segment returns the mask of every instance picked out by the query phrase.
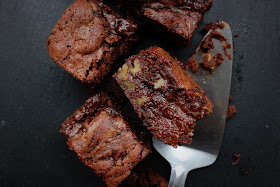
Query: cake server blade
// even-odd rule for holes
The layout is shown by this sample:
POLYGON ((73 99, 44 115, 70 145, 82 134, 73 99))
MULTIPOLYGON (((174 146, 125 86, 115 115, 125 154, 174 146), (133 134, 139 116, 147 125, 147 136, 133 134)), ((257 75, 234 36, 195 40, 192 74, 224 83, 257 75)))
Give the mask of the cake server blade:
MULTIPOLYGON (((209 52, 214 55, 219 52, 222 53, 225 59, 220 67, 218 67, 211 75, 200 67, 196 75, 188 72, 204 90, 214 105, 213 113, 198 121, 194 131, 193 142, 191 145, 184 145, 180 146, 176 149, 171 146, 164 144, 160 141, 154 138, 153 139, 153 144, 155 148, 171 165, 172 169, 169 183, 169 187, 180 187, 184 186, 188 172, 192 170, 210 165, 214 163, 218 156, 223 137, 226 120, 229 98, 231 81, 232 67, 232 59, 230 59, 224 55, 224 50, 222 46, 225 45, 225 42, 221 42, 213 38, 214 48, 209 52)), ((222 29, 218 29, 216 30, 226 37, 228 43, 232 46, 232 34, 229 25, 225 22, 222 23, 226 26, 222 29)), ((198 61, 202 60, 203 55, 197 48, 194 58, 198 61)), ((233 56, 233 50, 228 48, 227 53, 233 56)), ((211 29, 205 37, 212 31, 211 29)))

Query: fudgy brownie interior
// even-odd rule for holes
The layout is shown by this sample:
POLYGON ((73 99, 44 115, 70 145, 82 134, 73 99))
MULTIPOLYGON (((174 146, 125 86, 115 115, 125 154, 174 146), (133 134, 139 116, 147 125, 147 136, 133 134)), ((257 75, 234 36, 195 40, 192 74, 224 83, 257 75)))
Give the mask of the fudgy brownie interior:
POLYGON ((165 51, 158 47, 152 47, 144 51, 142 51, 137 55, 131 56, 126 62, 118 71, 114 76, 129 99, 138 115, 142 119, 144 123, 154 136, 165 143, 175 147, 179 144, 188 144, 192 142, 193 129, 197 119, 199 119, 211 112, 213 105, 204 92, 191 76, 187 74, 173 58, 165 51))

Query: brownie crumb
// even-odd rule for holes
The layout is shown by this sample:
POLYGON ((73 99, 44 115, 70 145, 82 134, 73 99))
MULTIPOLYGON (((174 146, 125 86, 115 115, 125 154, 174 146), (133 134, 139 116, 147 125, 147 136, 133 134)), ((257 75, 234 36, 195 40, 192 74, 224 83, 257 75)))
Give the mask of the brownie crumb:
POLYGON ((199 64, 194 58, 194 56, 193 56, 187 60, 187 64, 189 68, 192 72, 193 73, 195 74, 195 72, 196 74, 199 66, 199 64))
POLYGON ((214 26, 212 22, 210 23, 205 25, 202 31, 204 32, 206 31, 210 32, 203 40, 200 44, 199 47, 198 51, 202 53, 203 57, 202 61, 196 62, 194 59, 195 52, 189 60, 188 58, 187 64, 192 72, 196 73, 198 69, 198 64, 200 64, 204 69, 209 71, 211 73, 210 74, 218 68, 222 63, 224 59, 224 57, 222 53, 218 53, 214 56, 211 51, 213 50, 215 46, 213 40, 213 38, 220 41, 221 42, 225 42, 225 44, 223 47, 225 57, 226 55, 231 61, 232 57, 227 51, 227 49, 232 49, 232 45, 227 42, 227 38, 224 35, 217 31, 218 29, 222 29, 225 27, 225 23, 221 21, 218 21, 214 26))
POLYGON ((239 33, 236 33, 234 36, 235 38, 238 37, 239 37, 239 33))
POLYGON ((227 41, 227 38, 219 32, 214 30, 209 34, 212 36, 212 37, 220 41, 220 42, 227 41))
MULTIPOLYGON (((231 118, 237 111, 234 105, 229 105, 228 108, 227 115, 227 119, 231 118)), ((232 100, 232 95, 230 95, 229 98, 229 102, 233 101, 232 100)))
POLYGON ((231 49, 232 48, 231 44, 230 44, 226 42, 226 43, 227 44, 222 46, 224 51, 225 57, 226 55, 229 59, 230 61, 232 58, 231 54, 229 54, 227 53, 227 49, 231 49))
POLYGON ((217 67, 219 67, 222 63, 222 62, 224 59, 221 53, 217 53, 217 54, 213 56, 211 53, 206 53, 204 56, 203 61, 202 59, 201 65, 204 69, 213 71, 217 69, 217 67))
POLYGON ((221 42, 225 41, 226 43, 226 45, 222 47, 224 47, 225 54, 226 53, 226 49, 230 49, 231 47, 231 45, 227 43, 227 38, 219 32, 218 32, 214 30, 209 34, 209 35, 204 38, 200 45, 199 51, 205 53, 209 52, 210 51, 214 48, 213 38, 214 38, 220 41, 221 42))
POLYGON ((219 29, 223 29, 225 26, 223 22, 222 21, 218 21, 214 26, 213 24, 213 30, 219 29))
POLYGON ((227 38, 219 32, 218 32, 214 30, 209 34, 209 35, 204 38, 200 45, 200 52, 206 53, 213 49, 214 47, 213 38, 214 38, 220 41, 221 42, 225 41, 226 43, 225 47, 227 48, 231 48, 231 46, 230 44, 227 43, 227 38), (228 46, 229 45, 230 45, 230 47, 228 46))
POLYGON ((223 22, 219 21, 215 24, 214 24, 211 22, 207 24, 205 24, 201 32, 201 34, 205 35, 206 34, 212 29, 214 30, 219 29, 223 29, 225 26, 223 22))
POLYGON ((229 105, 228 108, 227 115, 227 119, 231 118, 236 112, 237 114, 237 111, 234 105, 229 105))
POLYGON ((141 169, 137 169, 134 171, 132 173, 127 179, 127 186, 130 187, 146 187, 150 186, 161 187, 168 187, 168 183, 165 178, 160 175, 152 170, 151 168, 139 168, 141 169))
POLYGON ((235 152, 234 156, 236 159, 233 163, 232 161, 232 165, 237 165, 240 161, 240 159, 241 155, 236 153, 235 152))
POLYGON ((202 53, 206 53, 214 48, 213 38, 211 34, 210 34, 201 42, 199 51, 204 52, 202 53))

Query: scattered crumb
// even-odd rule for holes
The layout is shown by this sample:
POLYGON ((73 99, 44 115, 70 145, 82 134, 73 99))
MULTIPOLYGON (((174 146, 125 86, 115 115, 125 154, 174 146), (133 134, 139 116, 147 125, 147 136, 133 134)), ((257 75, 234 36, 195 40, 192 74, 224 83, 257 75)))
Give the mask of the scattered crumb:
POLYGON ((234 105, 229 105, 228 108, 227 115, 227 119, 231 118, 236 112, 237 114, 237 111, 234 105))
POLYGON ((202 53, 206 53, 214 48, 214 46, 213 39, 211 34, 208 35, 208 36, 204 38, 200 45, 200 47, 199 51, 204 52, 202 53))
POLYGON ((222 62, 224 59, 221 53, 217 53, 217 54, 213 56, 211 53, 208 53, 204 54, 204 57, 201 63, 201 65, 204 69, 212 71, 216 70, 222 63, 222 62))
MULTIPOLYGON (((206 53, 213 49, 214 48, 213 37, 221 42, 225 41, 226 42, 226 46, 231 45, 227 43, 227 38, 219 32, 215 30, 218 29, 222 29, 224 26, 225 25, 220 22, 219 22, 213 26, 208 30, 213 29, 209 34, 208 36, 204 38, 200 45, 200 49, 199 50, 204 53, 206 53)), ((231 46, 230 47, 231 49, 231 46)))
POLYGON ((223 29, 225 26, 223 22, 222 21, 218 21, 214 26, 213 24, 213 30, 219 29, 223 29))
POLYGON ((229 59, 230 61, 232 58, 231 54, 229 54, 227 53, 227 49, 231 49, 232 47, 230 46, 232 45, 226 42, 226 43, 227 44, 222 46, 224 51, 225 57, 226 55, 229 59))
POLYGON ((199 64, 194 58, 194 56, 193 56, 187 60, 187 64, 190 70, 195 74, 197 72, 199 65, 199 64))
MULTIPOLYGON (((234 105, 229 105, 228 108, 227 115, 227 119, 231 118, 236 112, 237 114, 237 111, 234 105)), ((229 102, 233 101, 232 100, 232 95, 230 95, 229 98, 229 102)))
POLYGON ((214 30, 209 34, 212 36, 212 37, 220 41, 220 42, 227 41, 227 38, 219 32, 214 30))
POLYGON ((204 35, 208 33, 210 29, 216 30, 217 29, 223 29, 225 25, 224 24, 223 22, 219 21, 215 24, 214 24, 211 22, 207 24, 205 24, 201 32, 201 34, 202 34, 204 35))
POLYGON ((200 44, 199 47, 199 51, 203 53, 203 59, 199 62, 195 61, 194 57, 194 53, 191 58, 188 59, 187 64, 190 69, 193 73, 196 73, 198 69, 199 64, 206 70, 208 70, 210 74, 218 68, 222 63, 225 57, 226 55, 230 60, 232 59, 232 55, 227 53, 227 49, 232 49, 232 45, 227 42, 227 38, 222 34, 219 31, 219 29, 223 29, 225 26, 224 22, 218 21, 217 23, 213 25, 213 23, 206 24, 202 30, 203 33, 211 31, 210 32, 203 40, 200 44), (219 53, 215 55, 212 54, 211 51, 215 47, 214 45, 213 38, 220 41, 220 42, 224 42, 226 43, 223 47, 224 53, 224 57, 223 54, 219 53))
POLYGON ((239 36, 239 33, 236 33, 234 36, 235 38, 239 36))
POLYGON ((230 59, 228 60, 232 60, 232 55, 230 54, 225 55, 230 59))
POLYGON ((270 127, 267 125, 266 125, 265 124, 266 128, 270 127))
POLYGON ((232 165, 237 165, 239 163, 241 155, 236 153, 234 155, 236 159, 233 163, 232 161, 232 165))

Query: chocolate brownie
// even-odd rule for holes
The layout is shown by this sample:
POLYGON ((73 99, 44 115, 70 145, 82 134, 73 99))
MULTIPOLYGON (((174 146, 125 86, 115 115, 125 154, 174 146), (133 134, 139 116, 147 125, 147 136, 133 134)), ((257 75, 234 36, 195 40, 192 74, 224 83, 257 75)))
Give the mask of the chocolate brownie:
POLYGON ((135 40, 136 25, 132 24, 121 17, 101 2, 96 0, 77 0, 66 10, 52 31, 47 43, 47 49, 51 58, 69 73, 81 81, 91 84, 99 83, 102 79, 110 70, 119 56, 123 54, 128 50, 130 46, 135 40))
POLYGON ((175 7, 162 8, 156 9, 158 8, 153 8, 147 7, 149 8, 143 8, 144 14, 148 18, 153 20, 164 26, 167 30, 177 34, 184 38, 184 39, 189 40, 193 34, 193 32, 197 29, 199 21, 201 20, 202 16, 200 13, 182 9, 175 7))
POLYGON ((199 23, 202 18, 203 14, 211 8, 213 3, 212 0, 189 0, 185 1, 179 0, 174 1, 160 0, 142 0, 142 9, 144 16, 164 26, 167 30, 177 34, 186 40, 189 40, 197 28, 199 23))
POLYGON ((109 187, 113 187, 119 184, 128 176, 135 165, 148 155, 149 149, 131 129, 127 121, 123 117, 110 98, 104 93, 98 93, 87 100, 83 106, 79 109, 63 123, 60 132, 64 134, 69 142, 67 142, 69 149, 76 152, 80 160, 87 166, 93 169, 104 181, 109 187))
POLYGON ((177 147, 177 144, 188 144, 192 142, 193 129, 197 120, 212 112, 212 104, 202 89, 186 71, 182 69, 178 63, 169 55, 169 53, 158 47, 153 47, 142 51, 137 55, 132 56, 126 60, 126 62, 118 71, 114 76, 119 84, 132 104, 139 117, 156 138, 167 144, 177 147))
POLYGON ((130 187, 168 187, 168 183, 165 178, 160 175, 152 170, 151 168, 146 168, 142 167, 140 168, 134 169, 131 174, 127 179, 127 186, 130 187))

